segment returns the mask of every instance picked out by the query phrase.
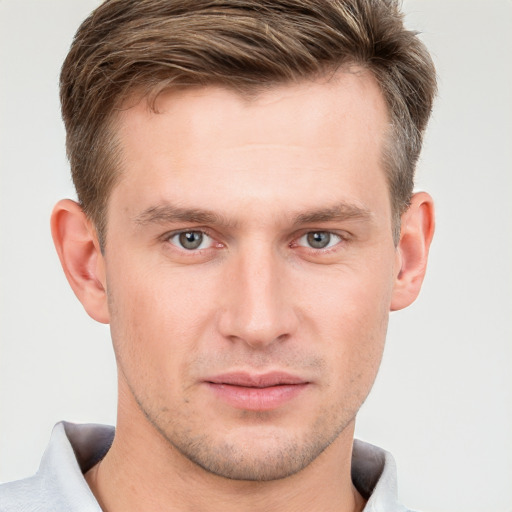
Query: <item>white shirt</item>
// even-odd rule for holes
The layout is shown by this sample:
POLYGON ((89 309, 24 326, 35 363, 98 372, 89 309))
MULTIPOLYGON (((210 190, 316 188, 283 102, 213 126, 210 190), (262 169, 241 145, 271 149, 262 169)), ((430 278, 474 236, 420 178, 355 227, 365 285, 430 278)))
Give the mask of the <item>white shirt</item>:
MULTIPOLYGON (((61 421, 54 427, 49 444, 43 456, 38 472, 29 478, 0 485, 0 512, 101 512, 101 509, 85 480, 84 474, 105 456, 112 443, 115 430, 110 426, 90 424, 79 425, 61 421)), ((370 444, 355 440, 352 461, 352 477, 354 484, 361 494, 368 500, 363 512, 407 512, 407 509, 397 503, 396 472, 395 463, 391 454, 370 444)))

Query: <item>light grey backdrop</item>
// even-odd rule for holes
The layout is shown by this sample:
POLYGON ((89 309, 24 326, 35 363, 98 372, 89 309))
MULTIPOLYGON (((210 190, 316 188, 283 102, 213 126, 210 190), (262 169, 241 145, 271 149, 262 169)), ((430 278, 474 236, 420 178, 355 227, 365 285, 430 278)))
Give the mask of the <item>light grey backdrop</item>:
MULTIPOLYGON (((512 510, 512 78, 511 73, 512 31, 512 2, 508 0, 406 0, 407 25, 419 30, 434 56, 440 77, 440 92, 419 167, 418 188, 429 190, 437 201, 438 226, 425 287, 419 300, 408 310, 393 314, 382 368, 373 392, 360 413, 356 435, 391 450, 397 459, 401 500, 411 508, 433 511, 495 512, 512 510)), ((48 220, 52 206, 60 197, 74 197, 64 153, 64 134, 58 108, 58 71, 77 26, 97 2, 93 0, 0 0, 0 481, 18 478, 35 472, 53 424, 59 420, 114 423, 115 419, 115 370, 108 329, 89 320, 67 285, 51 243, 48 220)))

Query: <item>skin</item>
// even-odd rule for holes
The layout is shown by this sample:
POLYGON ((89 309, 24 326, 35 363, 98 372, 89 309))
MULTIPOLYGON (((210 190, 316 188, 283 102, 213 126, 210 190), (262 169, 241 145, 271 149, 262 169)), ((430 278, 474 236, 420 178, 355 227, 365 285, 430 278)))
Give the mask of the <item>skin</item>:
POLYGON ((390 199, 380 156, 388 123, 387 108, 378 86, 368 71, 352 70, 329 79, 275 87, 249 100, 223 88, 212 87, 161 94, 155 114, 143 101, 134 102, 120 114, 117 126, 123 154, 122 177, 108 201, 106 249, 101 253, 94 228, 76 203, 65 199, 56 205, 52 220, 53 235, 67 278, 89 314, 96 320, 110 323, 119 376, 119 403, 116 439, 104 460, 87 474, 87 481, 104 510, 243 511, 267 510, 360 511, 365 503, 350 481, 350 464, 355 416, 374 382, 383 351, 389 311, 406 307, 419 293, 434 227, 432 199, 425 193, 416 194, 402 220, 402 233, 398 247, 393 244, 390 199), (244 384, 247 407, 226 398, 225 387, 212 380, 235 371, 256 379, 271 372, 284 372, 300 382, 288 399, 273 402, 273 391, 263 391, 259 401, 251 399, 244 384), (184 249, 184 231, 203 239, 200 249, 184 249), (313 235, 329 243, 325 248, 312 247, 313 235))

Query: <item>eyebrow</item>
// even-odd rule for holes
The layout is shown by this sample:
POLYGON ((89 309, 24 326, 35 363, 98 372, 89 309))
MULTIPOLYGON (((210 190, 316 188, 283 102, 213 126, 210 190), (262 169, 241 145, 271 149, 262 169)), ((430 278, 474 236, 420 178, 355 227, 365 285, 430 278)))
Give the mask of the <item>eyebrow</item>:
MULTIPOLYGON (((134 218, 136 224, 143 226, 150 224, 169 224, 181 222, 186 222, 196 224, 202 224, 217 225, 229 227, 234 227, 239 224, 218 213, 206 209, 194 208, 185 208, 166 203, 165 204, 152 206, 146 209, 134 218)), ((315 209, 297 214, 292 219, 292 224, 296 226, 307 224, 353 220, 371 220, 373 216, 372 212, 365 208, 349 203, 341 203, 336 205, 320 209, 315 209)))
POLYGON ((357 220, 370 220, 374 217, 371 211, 363 207, 348 203, 341 203, 331 207, 303 212, 296 216, 293 223, 298 225, 336 221, 357 220))
POLYGON ((150 206, 134 218, 135 223, 144 226, 150 224, 166 224, 180 222, 187 222, 199 224, 210 224, 231 226, 233 223, 223 216, 215 212, 203 209, 191 208, 184 208, 169 204, 150 206))

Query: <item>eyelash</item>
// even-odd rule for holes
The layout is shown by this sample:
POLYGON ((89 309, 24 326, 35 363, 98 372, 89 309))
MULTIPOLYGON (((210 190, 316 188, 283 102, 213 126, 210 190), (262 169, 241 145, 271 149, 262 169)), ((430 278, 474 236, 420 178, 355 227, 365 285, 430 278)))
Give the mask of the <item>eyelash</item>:
MULTIPOLYGON (((179 250, 190 256, 199 255, 211 249, 219 249, 225 247, 223 243, 216 241, 214 236, 204 229, 192 229, 188 230, 184 230, 168 233, 163 237, 164 241, 168 242, 179 250), (176 239, 183 235, 192 233, 199 234, 208 237, 211 241, 208 247, 188 249, 184 247, 177 240, 174 244, 172 239, 176 239)), ((293 238, 289 245, 290 248, 294 248, 299 247, 304 249, 313 254, 327 254, 337 250, 339 245, 349 242, 349 237, 346 233, 342 234, 327 230, 308 230, 293 238), (330 245, 332 239, 329 239, 327 247, 316 248, 306 245, 302 245, 298 242, 312 234, 327 234, 330 238, 335 237, 337 240, 334 244, 330 245)))
POLYGON ((213 236, 203 229, 191 229, 189 230, 182 230, 175 232, 169 233, 164 236, 164 241, 168 242, 179 250, 183 251, 189 255, 200 254, 216 246, 215 248, 220 248, 224 247, 224 244, 217 242, 213 236), (208 237, 211 241, 208 247, 200 248, 188 249, 177 243, 173 243, 172 240, 186 234, 191 234, 193 233, 208 237))
POLYGON ((330 252, 336 248, 340 244, 347 240, 339 234, 326 230, 312 230, 304 233, 299 237, 294 239, 290 245, 292 247, 302 247, 310 251, 318 251, 324 254, 330 252), (309 245, 300 245, 299 242, 303 239, 307 239, 311 235, 319 235, 322 234, 327 234, 329 237, 326 247, 320 247, 316 248, 309 245), (336 238, 335 243, 331 244, 332 238, 336 238))

